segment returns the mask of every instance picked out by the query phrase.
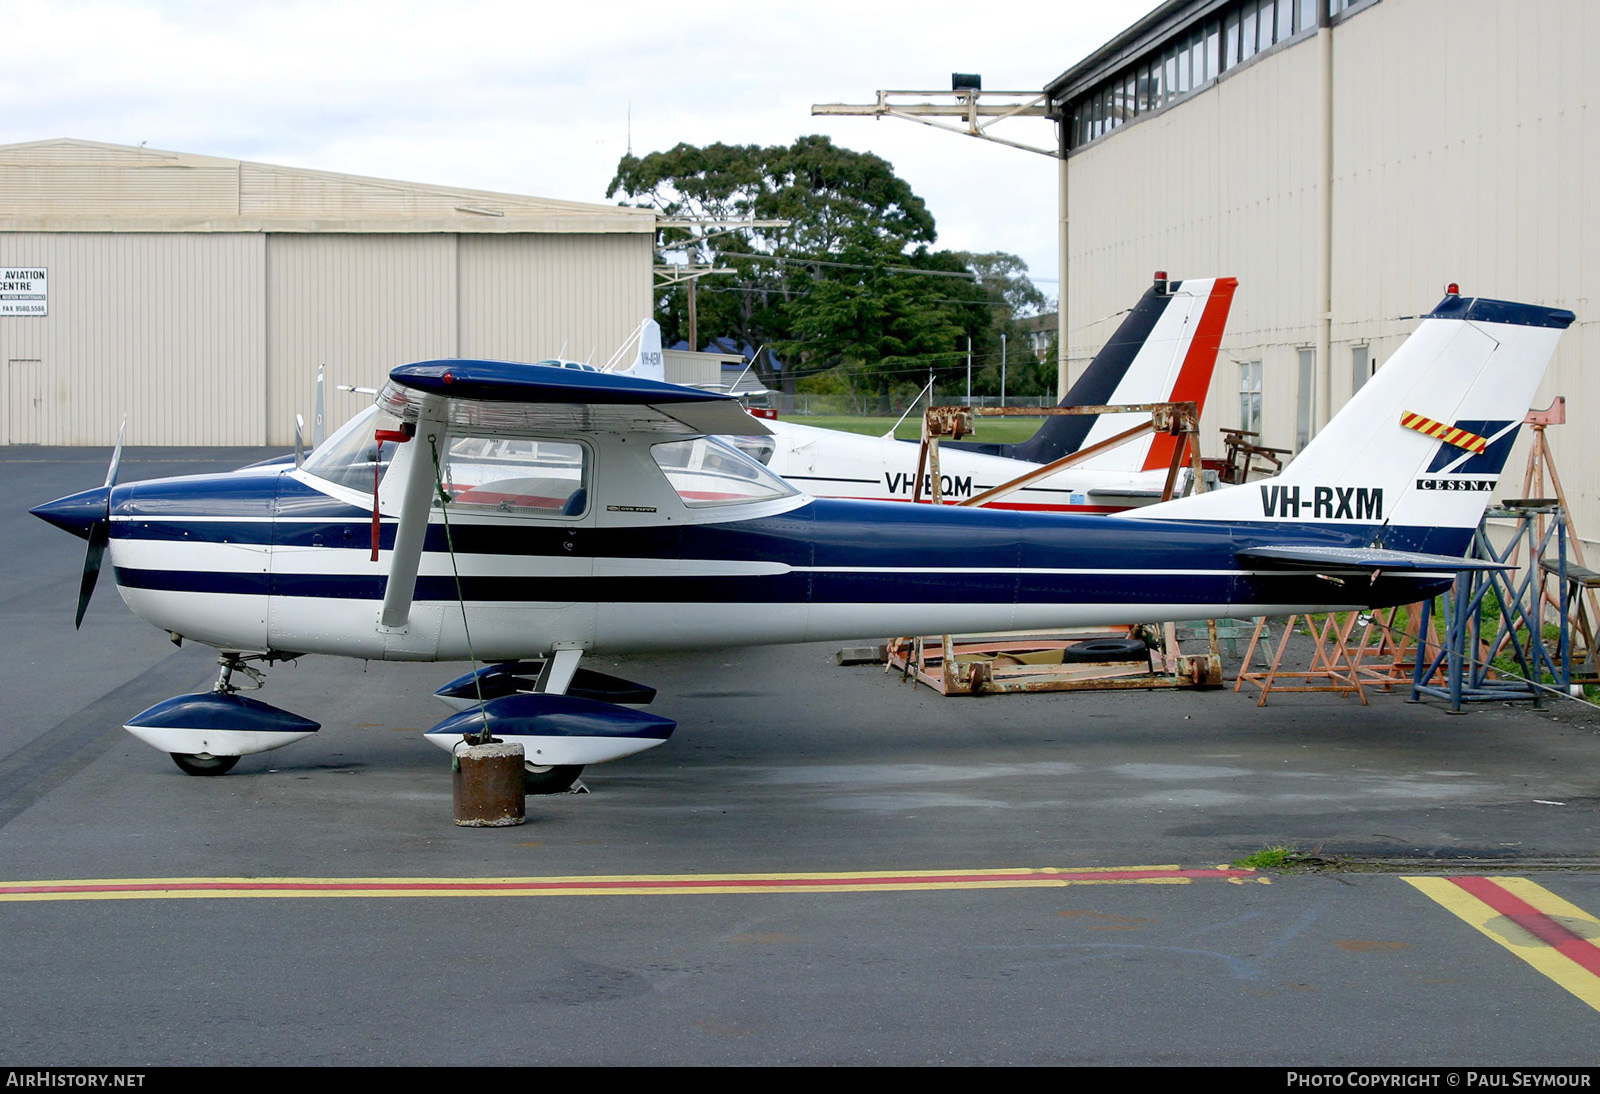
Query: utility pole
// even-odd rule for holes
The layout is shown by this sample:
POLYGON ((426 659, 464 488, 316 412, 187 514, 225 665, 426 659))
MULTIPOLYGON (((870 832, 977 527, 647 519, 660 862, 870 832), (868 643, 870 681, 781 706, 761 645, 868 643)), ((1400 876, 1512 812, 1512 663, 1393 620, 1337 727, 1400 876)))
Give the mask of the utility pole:
POLYGON ((698 352, 699 348, 697 329, 697 288, 698 278, 692 278, 688 281, 687 290, 688 332, 689 348, 691 352, 698 352))
POLYGON ((687 283, 688 340, 691 351, 698 351, 696 288, 699 278, 704 276, 736 273, 735 269, 702 264, 687 263, 658 265, 653 269, 657 279, 654 287, 658 289, 675 284, 687 283))
POLYGON ((1002 408, 1005 406, 1006 373, 1007 355, 1007 334, 1003 332, 1001 333, 1002 346, 1001 377, 1000 394, 1001 400, 1000 404, 1002 408))
POLYGON ((969 335, 967 341, 966 368, 966 402, 970 406, 972 398, 972 341, 969 335))
POLYGON ((690 351, 698 351, 697 308, 697 280, 703 276, 735 273, 735 269, 694 262, 693 258, 708 240, 749 228, 789 227, 790 222, 785 220, 725 219, 671 219, 657 216, 656 230, 683 229, 695 233, 687 240, 668 249, 685 251, 691 259, 687 262, 658 264, 654 268, 657 289, 687 281, 688 339, 690 351))

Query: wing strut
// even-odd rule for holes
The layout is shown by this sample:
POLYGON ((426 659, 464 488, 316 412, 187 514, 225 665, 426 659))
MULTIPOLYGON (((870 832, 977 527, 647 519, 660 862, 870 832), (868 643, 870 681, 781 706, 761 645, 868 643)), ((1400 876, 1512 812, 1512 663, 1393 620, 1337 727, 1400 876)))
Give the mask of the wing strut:
POLYGON ((384 629, 401 629, 408 622, 431 509, 432 495, 436 481, 431 451, 444 449, 448 443, 445 401, 433 396, 425 396, 419 417, 401 494, 399 517, 379 623, 384 629))

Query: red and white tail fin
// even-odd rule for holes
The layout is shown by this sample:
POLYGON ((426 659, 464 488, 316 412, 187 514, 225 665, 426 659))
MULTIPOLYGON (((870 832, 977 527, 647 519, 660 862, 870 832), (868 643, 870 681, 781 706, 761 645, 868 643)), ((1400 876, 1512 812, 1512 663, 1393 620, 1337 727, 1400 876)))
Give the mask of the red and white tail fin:
MULTIPOLYGON (((1100 402, 1107 404, 1131 404, 1172 401, 1193 401, 1203 410, 1237 281, 1230 277, 1165 282, 1167 300, 1115 387, 1100 402)), ((1176 438, 1163 433, 1120 445, 1079 465, 1087 470, 1135 473, 1169 467, 1176 438)), ((1148 420, 1147 414, 1101 414, 1083 439, 1082 447, 1092 446, 1148 420)))

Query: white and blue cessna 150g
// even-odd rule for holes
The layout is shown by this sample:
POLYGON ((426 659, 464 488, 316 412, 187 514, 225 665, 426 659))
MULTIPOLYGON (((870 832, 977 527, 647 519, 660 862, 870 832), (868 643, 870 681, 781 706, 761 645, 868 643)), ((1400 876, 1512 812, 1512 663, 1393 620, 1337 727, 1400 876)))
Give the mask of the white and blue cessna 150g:
POLYGON ((487 361, 437 360, 394 368, 374 407, 352 420, 298 466, 277 463, 239 472, 115 484, 116 457, 106 485, 39 506, 33 513, 89 540, 83 597, 108 550, 116 584, 130 609, 159 628, 220 650, 217 690, 166 701, 129 720, 127 728, 195 774, 224 772, 242 755, 282 746, 317 729, 317 724, 234 692, 231 673, 308 653, 416 661, 480 659, 488 666, 440 691, 465 709, 430 732, 446 748, 487 722, 495 735, 520 739, 544 789, 568 786, 582 765, 622 757, 665 740, 674 723, 619 704, 649 700, 650 690, 577 668, 582 653, 842 639, 872 635, 995 631, 1377 607, 1431 597, 1476 562, 1462 558, 1571 311, 1449 295, 1286 470, 1276 478, 1106 516, 813 499, 715 437, 760 431, 732 398, 634 377, 487 361))

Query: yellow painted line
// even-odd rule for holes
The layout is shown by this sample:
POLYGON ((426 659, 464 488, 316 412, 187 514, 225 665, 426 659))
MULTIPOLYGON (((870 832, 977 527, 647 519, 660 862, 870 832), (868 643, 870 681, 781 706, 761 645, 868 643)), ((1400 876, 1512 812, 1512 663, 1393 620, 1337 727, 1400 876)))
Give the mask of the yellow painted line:
POLYGON ((1223 867, 1190 869, 1172 865, 1072 869, 1054 867, 980 870, 627 875, 490 878, 359 878, 293 877, 271 878, 219 877, 0 881, 0 902, 157 899, 380 897, 446 897, 794 893, 1058 887, 1091 884, 1184 884, 1203 879, 1238 881, 1254 875, 1254 871, 1223 867))
POLYGON ((1593 1008, 1600 1012, 1600 920, 1526 878, 1448 877, 1404 877, 1406 881, 1593 1008))

